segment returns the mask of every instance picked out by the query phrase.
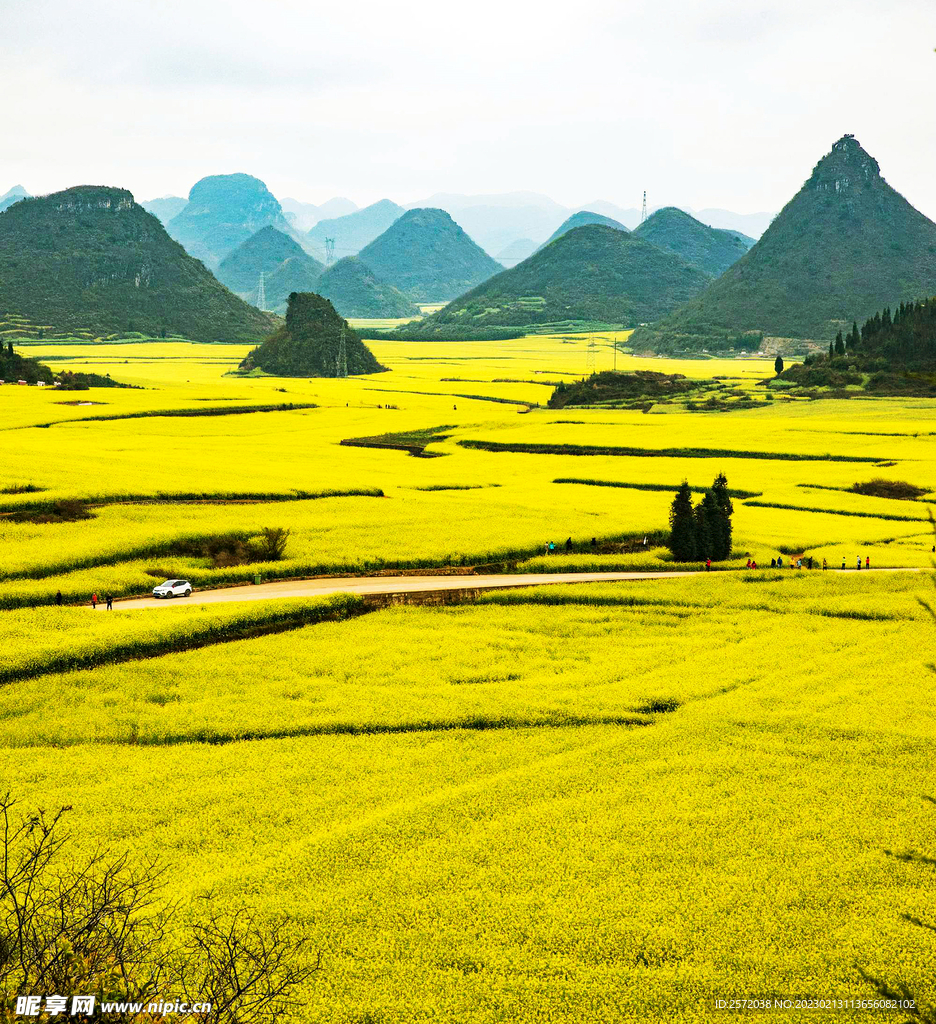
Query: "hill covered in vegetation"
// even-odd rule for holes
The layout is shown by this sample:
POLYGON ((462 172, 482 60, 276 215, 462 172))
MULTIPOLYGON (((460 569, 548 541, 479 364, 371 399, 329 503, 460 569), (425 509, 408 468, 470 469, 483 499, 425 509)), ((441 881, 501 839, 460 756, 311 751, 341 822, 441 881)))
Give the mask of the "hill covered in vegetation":
POLYGON ((610 217, 589 211, 580 211, 567 218, 537 250, 542 249, 574 228, 597 224, 623 231, 629 231, 625 225, 610 217))
POLYGON ((270 225, 288 234, 290 229, 279 203, 262 181, 250 175, 237 173, 226 175, 215 175, 202 178, 191 188, 186 206, 165 225, 168 231, 189 253, 215 269, 227 255, 263 227, 270 225))
POLYGON ((223 284, 246 301, 256 305, 258 301, 260 274, 264 274, 265 308, 281 314, 285 313, 288 297, 294 291, 310 291, 314 289, 324 269, 323 265, 306 253, 294 239, 271 225, 267 225, 241 244, 221 262, 216 275, 223 284))
POLYGON ((380 279, 393 285, 415 302, 435 302, 448 300, 486 280, 504 268, 467 235, 461 227, 444 210, 419 208, 407 211, 378 238, 360 252, 360 258, 380 279))
POLYGON ((334 240, 336 254, 340 257, 356 254, 385 231, 405 212, 404 208, 386 198, 362 209, 337 217, 320 220, 308 233, 308 240, 319 259, 325 259, 325 241, 328 237, 334 240))
POLYGON ((330 300, 342 316, 360 318, 394 318, 417 317, 420 313, 419 307, 396 288, 379 280, 360 258, 352 256, 340 260, 323 272, 317 283, 316 291, 330 300))
POLYGON ((257 371, 276 376, 329 377, 343 376, 342 349, 348 375, 374 373, 384 369, 328 299, 313 293, 293 293, 289 296, 285 324, 245 357, 239 368, 242 373, 257 371))
POLYGON ((914 208, 881 177, 878 164, 852 136, 844 136, 818 164, 800 190, 778 215, 757 243, 701 294, 653 326, 634 333, 632 344, 666 352, 726 347, 731 338, 749 331, 784 338, 813 339, 828 342, 855 320, 863 320, 890 302, 908 301, 936 292, 936 225, 914 208))
POLYGON ((682 210, 672 207, 665 207, 654 212, 634 230, 635 234, 671 252, 675 253, 713 276, 718 276, 745 254, 755 241, 731 230, 711 228, 682 210))
POLYGON ((157 336, 170 333, 201 341, 255 340, 267 335, 276 321, 239 299, 218 282, 207 269, 170 238, 158 220, 139 206, 127 190, 100 186, 80 186, 39 198, 22 200, 0 214, 0 313, 15 313, 36 323, 60 329, 90 330, 99 334, 134 331, 157 336))
POLYGON ((631 326, 660 317, 701 290, 712 279, 699 268, 631 233, 601 225, 590 225, 573 229, 514 268, 498 274, 419 323, 404 327, 405 337, 451 339, 503 337, 502 330, 513 330, 512 336, 543 329, 566 330, 592 326, 631 326))
POLYGON ((708 381, 691 380, 680 374, 668 374, 652 371, 619 372, 605 371, 569 384, 560 381, 549 400, 548 407, 555 409, 578 406, 616 406, 648 398, 652 399, 669 398, 695 391, 708 385, 708 381))

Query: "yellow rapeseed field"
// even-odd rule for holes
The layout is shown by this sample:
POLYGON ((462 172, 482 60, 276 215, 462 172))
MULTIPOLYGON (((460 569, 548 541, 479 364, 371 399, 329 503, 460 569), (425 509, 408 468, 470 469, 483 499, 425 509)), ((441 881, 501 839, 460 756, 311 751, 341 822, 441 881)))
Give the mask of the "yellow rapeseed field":
MULTIPOLYGON (((0 776, 26 812, 65 805, 78 854, 106 848, 165 864, 172 899, 197 907, 203 897, 293 919, 321 958, 292 1019, 326 1024, 716 1021, 718 997, 872 998, 871 976, 932 998, 932 941, 906 918, 931 919, 936 675, 928 663, 936 625, 918 599, 933 594, 930 572, 840 573, 840 562, 931 569, 930 501, 859 496, 850 486, 879 476, 936 489, 936 408, 922 399, 793 400, 763 397, 772 361, 647 360, 612 349, 623 334, 597 336, 597 369, 649 369, 728 381, 757 405, 725 412, 692 411, 685 402, 642 409, 547 409, 553 384, 585 373, 589 336, 540 337, 493 343, 373 343, 387 373, 341 381, 227 377, 248 347, 171 342, 47 345, 23 350, 62 368, 108 373, 136 388, 68 392, 0 387, 0 776), (723 470, 734 490, 735 557, 721 571, 679 578, 490 592, 471 605, 365 610, 357 598, 201 605, 196 597, 160 612, 47 607, 60 589, 67 604, 85 604, 91 593, 145 593, 163 572, 210 587, 261 572, 270 577, 394 568, 510 564, 518 571, 674 567, 660 540, 674 488, 684 479, 701 489, 723 470), (218 566, 198 545, 221 535, 254 542, 266 526, 290 530, 283 560, 218 566), (827 560, 831 570, 769 569, 779 552, 827 560), (400 448, 341 445, 364 437, 400 448)), ((893 1011, 849 1012, 848 1020, 896 1020, 893 1011)))

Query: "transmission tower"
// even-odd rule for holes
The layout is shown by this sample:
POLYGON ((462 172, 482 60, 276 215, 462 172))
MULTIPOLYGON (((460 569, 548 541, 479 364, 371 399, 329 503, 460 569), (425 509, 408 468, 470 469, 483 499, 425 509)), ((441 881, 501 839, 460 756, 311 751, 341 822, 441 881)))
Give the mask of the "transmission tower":
POLYGON ((336 365, 336 377, 345 379, 348 375, 344 326, 340 328, 339 344, 336 365))
POLYGON ((594 336, 589 338, 586 353, 586 374, 590 376, 595 374, 596 370, 596 351, 597 347, 595 341, 594 336))
POLYGON ((266 311, 265 285, 264 278, 264 272, 261 271, 259 281, 257 295, 257 307, 262 311, 266 311))
POLYGON ((643 195, 641 217, 641 223, 646 220, 647 214, 647 194, 645 189, 643 195))
POLYGON ((325 245, 326 265, 328 266, 332 265, 335 259, 335 239, 325 237, 325 245))

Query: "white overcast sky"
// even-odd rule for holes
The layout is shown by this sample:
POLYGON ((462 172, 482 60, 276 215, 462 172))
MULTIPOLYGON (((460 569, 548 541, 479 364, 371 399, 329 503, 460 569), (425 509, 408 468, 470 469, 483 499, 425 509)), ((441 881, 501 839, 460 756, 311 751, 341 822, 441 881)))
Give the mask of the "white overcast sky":
POLYGON ((263 179, 275 194, 317 203, 339 194, 364 204, 386 196, 406 204, 438 191, 476 193, 533 190, 572 207, 600 197, 633 208, 646 187, 651 206, 668 203, 749 212, 780 209, 835 140, 850 131, 879 162, 886 180, 936 220, 936 0, 576 0, 570 3, 500 0, 383 2, 327 0, 0 0, 0 75, 4 100, 0 121, 0 194, 19 182, 35 195, 83 183, 123 185, 141 199, 186 192, 202 175, 245 171, 263 179))

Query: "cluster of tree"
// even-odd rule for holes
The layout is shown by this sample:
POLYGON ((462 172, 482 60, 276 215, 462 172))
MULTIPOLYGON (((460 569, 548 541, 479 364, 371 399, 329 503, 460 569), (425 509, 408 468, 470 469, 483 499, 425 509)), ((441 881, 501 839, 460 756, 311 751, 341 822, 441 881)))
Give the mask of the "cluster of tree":
MULTIPOLYGON (((931 366, 936 360, 936 297, 913 302, 900 303, 893 312, 888 306, 867 320, 861 328, 854 321, 851 329, 844 335, 840 330, 829 347, 828 362, 843 358, 864 368, 873 360, 883 360, 887 364, 905 367, 931 366)), ((810 355, 804 360, 807 366, 826 363, 826 357, 810 355)))
POLYGON ((0 380, 9 381, 25 380, 28 384, 34 384, 41 381, 47 384, 53 383, 53 375, 51 370, 37 360, 21 356, 13 350, 13 342, 8 342, 5 349, 0 344, 0 380))
MULTIPOLYGON (((853 352, 860 346, 861 340, 861 335, 855 321, 852 328, 844 337, 841 331, 838 332, 834 342, 830 342, 829 351, 829 359, 844 355, 849 352, 853 352)), ((888 323, 890 317, 889 310, 885 311, 888 317, 888 323)))
POLYGON ((721 472, 697 504, 693 505, 691 488, 686 481, 680 486, 672 503, 670 513, 670 536, 668 545, 676 561, 685 562, 701 559, 723 560, 730 557, 732 545, 732 521, 733 508, 725 476, 721 472))

